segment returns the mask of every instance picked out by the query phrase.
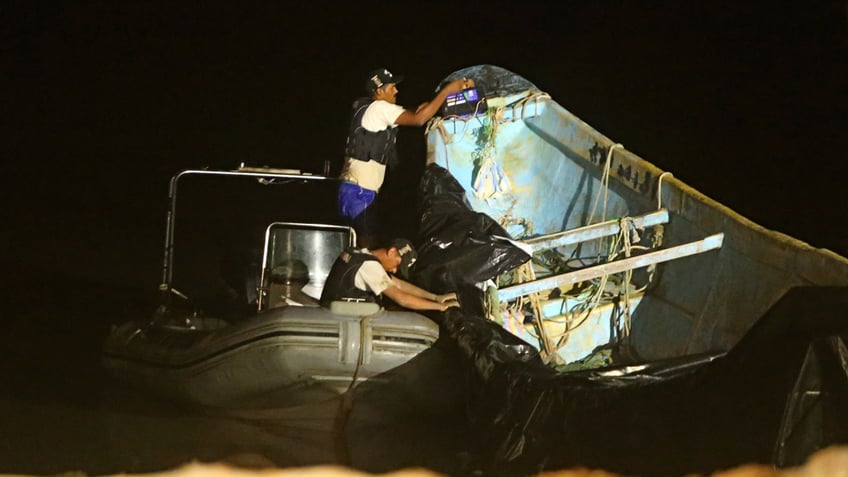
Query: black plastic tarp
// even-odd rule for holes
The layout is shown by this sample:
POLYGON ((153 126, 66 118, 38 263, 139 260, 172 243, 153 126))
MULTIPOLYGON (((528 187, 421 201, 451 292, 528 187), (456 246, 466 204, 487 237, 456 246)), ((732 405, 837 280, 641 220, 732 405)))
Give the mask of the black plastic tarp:
POLYGON ((726 355, 711 358, 694 357, 688 367, 685 361, 648 363, 641 371, 629 372, 622 367, 590 372, 556 373, 493 322, 455 309, 437 315, 444 331, 437 345, 380 378, 363 384, 349 394, 350 410, 345 422, 345 438, 351 457, 349 465, 376 473, 412 466, 425 466, 453 475, 532 475, 541 471, 581 467, 597 468, 629 475, 682 475, 695 472, 705 473, 749 463, 771 464, 782 467, 801 464, 816 450, 848 440, 848 369, 846 365, 844 311, 848 301, 848 289, 800 288, 791 291, 726 355))
POLYGON ((432 163, 425 170, 419 186, 419 231, 417 243, 418 259, 412 270, 412 280, 427 289, 440 293, 451 291, 457 291, 463 310, 478 313, 482 313, 482 295, 477 285, 485 282, 529 260, 530 255, 510 241, 509 234, 488 215, 473 211, 467 202, 464 189, 447 170, 432 163))
POLYGON ((708 472, 752 462, 786 466, 801 464, 812 453, 831 444, 848 442, 848 318, 848 288, 806 287, 792 289, 727 353, 708 354, 587 371, 558 372, 543 363, 533 348, 479 313, 475 305, 482 302, 482 292, 470 284, 489 278, 528 259, 492 237, 507 235, 485 216, 468 210, 462 189, 438 166, 429 166, 421 184, 421 252, 413 280, 440 291, 462 288, 467 306, 430 315, 442 325, 440 342, 417 358, 387 374, 385 380, 373 380, 351 392, 346 436, 352 449, 379 451, 354 465, 374 472, 413 465, 423 465, 455 475, 527 475, 546 470, 583 466, 636 475, 679 475, 695 472, 708 472), (363 434, 386 441, 366 445, 354 441, 363 434), (456 437, 447 447, 442 435, 447 428, 456 437), (484 249, 493 260, 486 263, 484 249))

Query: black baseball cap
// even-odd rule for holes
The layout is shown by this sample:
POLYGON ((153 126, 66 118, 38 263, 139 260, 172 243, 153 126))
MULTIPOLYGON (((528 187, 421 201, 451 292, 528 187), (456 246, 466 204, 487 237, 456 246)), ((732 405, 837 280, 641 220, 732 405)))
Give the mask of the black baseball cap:
POLYGON ((398 75, 396 76, 385 68, 380 68, 369 72, 365 85, 366 91, 372 93, 377 89, 389 83, 399 83, 403 80, 403 76, 398 75))
POLYGON ((417 259, 417 254, 412 244, 409 240, 402 238, 395 238, 389 243, 389 247, 395 247, 402 259, 397 271, 398 275, 405 279, 409 279, 410 269, 414 264, 417 259))

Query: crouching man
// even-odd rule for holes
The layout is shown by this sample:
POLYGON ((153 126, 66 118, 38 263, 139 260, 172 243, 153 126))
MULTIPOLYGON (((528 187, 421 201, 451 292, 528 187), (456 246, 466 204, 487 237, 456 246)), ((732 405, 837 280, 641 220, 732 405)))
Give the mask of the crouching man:
POLYGON ((401 276, 408 276, 409 269, 416 261, 416 253, 411 243, 405 239, 393 239, 388 245, 370 250, 349 248, 341 253, 332 267, 324 286, 320 302, 322 306, 329 308, 333 301, 361 301, 379 303, 383 294, 404 308, 415 310, 430 310, 443 311, 451 307, 459 306, 455 293, 435 294, 418 287, 394 275, 400 272, 401 276))

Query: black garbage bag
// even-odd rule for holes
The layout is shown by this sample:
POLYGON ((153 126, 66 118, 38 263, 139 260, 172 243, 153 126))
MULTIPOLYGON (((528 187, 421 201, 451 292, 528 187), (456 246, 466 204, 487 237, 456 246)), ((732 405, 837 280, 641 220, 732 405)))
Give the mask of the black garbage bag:
POLYGON ((419 237, 417 241, 418 259, 412 270, 411 279, 424 288, 439 293, 456 291, 463 309, 482 314, 483 291, 477 286, 529 260, 532 256, 513 242, 506 231, 488 215, 473 211, 467 201, 464 189, 446 169, 432 163, 425 170, 419 186, 419 237))

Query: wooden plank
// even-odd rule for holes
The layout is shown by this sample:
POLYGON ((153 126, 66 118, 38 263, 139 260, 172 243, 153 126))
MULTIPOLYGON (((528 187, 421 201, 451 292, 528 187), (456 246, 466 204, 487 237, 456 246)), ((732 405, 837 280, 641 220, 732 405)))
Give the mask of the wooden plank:
POLYGON ((554 276, 514 285, 498 290, 498 301, 509 301, 525 295, 608 275, 688 256, 701 253, 722 247, 724 233, 719 233, 707 237, 701 240, 641 255, 590 267, 554 276))
MULTIPOLYGON (((582 227, 530 239, 523 240, 524 243, 530 245, 533 252, 551 249, 562 246, 574 244, 620 233, 620 220, 611 220, 604 222, 582 227)), ((630 218, 636 228, 643 228, 669 222, 667 209, 661 209, 650 213, 630 218)))

